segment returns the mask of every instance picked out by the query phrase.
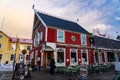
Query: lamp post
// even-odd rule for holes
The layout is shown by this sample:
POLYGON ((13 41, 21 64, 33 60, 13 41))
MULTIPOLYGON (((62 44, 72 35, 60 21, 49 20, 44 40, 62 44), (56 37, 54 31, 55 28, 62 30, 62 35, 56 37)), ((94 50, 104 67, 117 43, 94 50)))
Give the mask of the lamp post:
POLYGON ((23 64, 24 62, 25 54, 28 52, 24 49, 23 51, 22 49, 23 59, 23 64))
POLYGON ((16 44, 14 56, 13 67, 13 75, 12 80, 14 80, 15 76, 15 69, 16 57, 17 48, 19 40, 20 39, 16 38, 16 44))

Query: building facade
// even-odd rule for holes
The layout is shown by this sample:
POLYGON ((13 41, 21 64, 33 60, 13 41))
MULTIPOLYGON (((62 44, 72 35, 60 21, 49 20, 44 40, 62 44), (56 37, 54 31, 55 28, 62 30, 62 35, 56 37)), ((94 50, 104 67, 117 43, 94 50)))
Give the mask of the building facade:
POLYGON ((91 47, 91 46, 89 38, 90 37, 90 33, 87 31, 81 26, 75 22, 67 20, 57 17, 43 13, 39 11, 35 10, 34 20, 33 27, 32 39, 33 41, 33 47, 31 51, 30 52, 30 56, 31 64, 34 65, 39 65, 44 68, 49 67, 51 59, 54 58, 55 60, 56 66, 70 66, 79 65, 82 63, 89 64, 94 63, 94 60, 92 60, 93 56, 90 56, 94 54, 93 50, 94 51, 91 47))
POLYGON ((17 38, 7 36, 4 32, 0 31, 0 61, 2 64, 6 62, 10 63, 14 63, 13 62, 15 58, 16 63, 17 62, 23 61, 23 57, 24 58, 22 54, 22 50, 25 50, 23 49, 27 50, 27 54, 25 56, 25 62, 29 61, 28 60, 28 54, 32 47, 32 40, 31 39, 27 39, 17 38))
POLYGON ((120 62, 120 41, 119 40, 115 40, 101 37, 93 35, 94 42, 95 42, 93 46, 94 48, 94 53, 95 51, 94 56, 94 62, 98 64, 104 64, 109 63, 120 62))

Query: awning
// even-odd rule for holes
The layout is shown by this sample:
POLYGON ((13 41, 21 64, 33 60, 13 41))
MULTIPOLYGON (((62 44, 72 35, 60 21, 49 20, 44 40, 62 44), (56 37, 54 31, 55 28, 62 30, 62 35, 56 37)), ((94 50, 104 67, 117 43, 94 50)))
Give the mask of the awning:
POLYGON ((51 46, 46 46, 44 50, 43 48, 43 51, 53 51, 55 50, 50 47, 51 46))

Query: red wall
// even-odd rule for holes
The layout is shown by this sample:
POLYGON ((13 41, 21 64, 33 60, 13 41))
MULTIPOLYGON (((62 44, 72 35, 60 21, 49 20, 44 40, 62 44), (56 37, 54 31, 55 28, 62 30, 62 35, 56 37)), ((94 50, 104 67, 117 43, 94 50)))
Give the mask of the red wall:
MULTIPOLYGON (((80 34, 78 33, 71 32, 65 31, 65 42, 62 43, 65 44, 63 43, 68 44, 70 44, 81 45, 81 41, 80 34), (75 36, 76 40, 74 41, 71 40, 71 36, 75 36)), ((48 28, 48 29, 47 33, 48 31, 47 36, 47 41, 49 42, 53 42, 58 43, 57 40, 57 30, 53 28, 48 28)), ((91 46, 90 45, 89 40, 89 35, 87 35, 87 45, 91 46)))
POLYGON ((65 35, 65 43, 68 44, 77 44, 78 45, 79 44, 80 46, 81 41, 80 43, 81 38, 80 40, 80 34, 68 32, 66 30, 65 35), (76 40, 75 38, 75 41, 72 41, 71 36, 75 36, 76 40))
POLYGON ((66 51, 66 59, 65 57, 66 61, 65 59, 66 63, 66 66, 69 66, 70 64, 70 50, 67 46, 66 51), (66 60, 69 59, 69 61, 66 60))
POLYGON ((56 42, 57 40, 56 41, 57 37, 57 34, 56 29, 50 28, 48 28, 48 34, 47 32, 48 37, 47 35, 47 41, 50 42, 56 42))
POLYGON ((78 65, 82 64, 81 63, 81 59, 82 61, 81 56, 81 50, 79 48, 78 53, 78 65), (80 58, 80 62, 79 60, 80 58))

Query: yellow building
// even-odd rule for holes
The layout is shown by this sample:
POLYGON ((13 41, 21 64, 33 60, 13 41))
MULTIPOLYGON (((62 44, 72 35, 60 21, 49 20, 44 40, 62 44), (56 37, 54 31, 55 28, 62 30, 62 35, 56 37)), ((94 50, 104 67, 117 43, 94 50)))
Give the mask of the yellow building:
POLYGON ((32 47, 32 40, 30 39, 26 39, 20 38, 10 37, 6 35, 6 34, 1 31, 0 32, 0 63, 5 63, 6 62, 13 63, 14 59, 15 59, 16 62, 20 62, 24 60, 26 61, 24 62, 28 62, 28 60, 25 60, 28 58, 28 54, 32 47), (27 50, 27 52, 25 56, 22 54, 22 50, 27 50))

